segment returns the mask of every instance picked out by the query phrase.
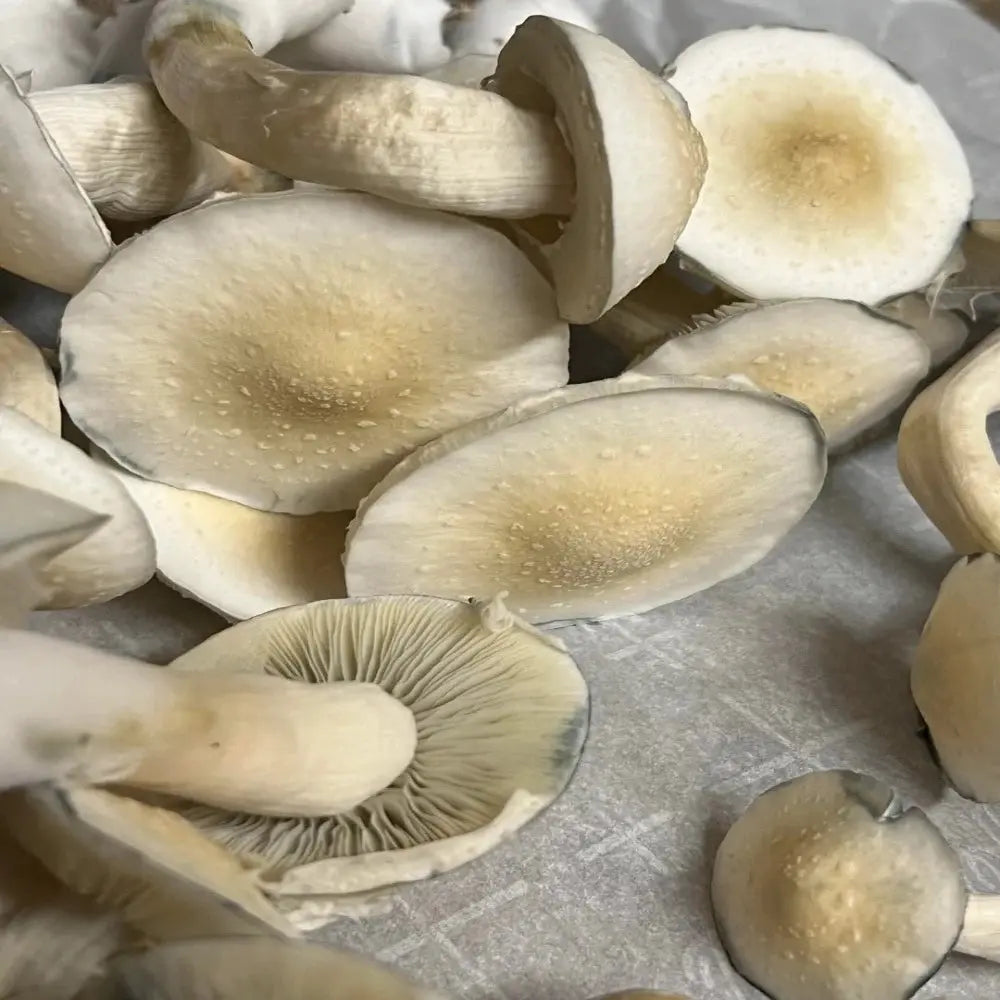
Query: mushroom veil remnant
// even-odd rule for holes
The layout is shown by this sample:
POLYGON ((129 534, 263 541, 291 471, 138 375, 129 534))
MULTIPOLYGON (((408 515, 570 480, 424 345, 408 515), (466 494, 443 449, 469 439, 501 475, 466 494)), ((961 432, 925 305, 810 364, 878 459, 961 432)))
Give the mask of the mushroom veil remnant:
POLYGON ((744 570, 763 557, 810 508, 825 479, 826 443, 815 417, 800 404, 724 379, 626 374, 617 379, 573 386, 521 401, 506 411, 446 434, 400 462, 362 503, 349 532, 344 566, 350 595, 378 594, 390 589, 460 598, 488 594, 496 585, 509 589, 512 608, 534 622, 606 618, 640 612, 683 598, 744 570))
POLYGON ((683 96, 708 149, 709 169, 701 194, 677 248, 722 283, 746 298, 763 299, 822 297, 854 300, 870 305, 930 285, 945 265, 968 217, 973 193, 971 174, 962 147, 934 102, 922 87, 855 40, 828 32, 773 26, 758 26, 719 32, 692 43, 663 74, 683 96))
POLYGON ((551 288, 507 238, 473 221, 352 193, 294 191, 217 200, 166 220, 123 247, 66 309, 61 332, 62 399, 75 424, 125 470, 181 488, 198 490, 264 510, 301 514, 350 509, 407 452, 445 431, 506 406, 523 395, 562 385, 568 378, 568 327, 559 320, 551 288))

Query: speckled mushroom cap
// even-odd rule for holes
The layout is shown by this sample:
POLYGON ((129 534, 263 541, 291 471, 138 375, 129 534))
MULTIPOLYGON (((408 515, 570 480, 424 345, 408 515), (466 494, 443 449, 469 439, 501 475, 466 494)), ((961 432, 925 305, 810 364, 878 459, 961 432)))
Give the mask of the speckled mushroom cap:
POLYGON ((39 348, 17 329, 0 319, 0 406, 10 407, 29 417, 49 432, 58 436, 61 431, 61 413, 57 388, 54 376, 39 348))
POLYGON ((288 818, 241 814, 180 802, 175 807, 184 818, 257 871, 263 887, 293 908, 321 897, 335 897, 421 879, 449 870, 480 856, 517 830, 558 796, 574 771, 586 734, 589 712, 587 686, 561 641, 538 632, 510 614, 499 600, 475 605, 429 598, 406 596, 323 602, 280 610, 234 625, 173 662, 174 670, 277 675, 310 684, 344 681, 373 682, 410 709, 417 723, 417 747, 410 765, 397 780, 353 809, 325 817, 288 818))
POLYGON ((608 618, 647 610, 687 596, 735 574, 762 558, 808 510, 823 484, 826 468, 825 440, 813 415, 801 405, 729 380, 679 376, 654 377, 628 373, 620 378, 573 386, 521 401, 506 411, 445 435, 403 460, 362 503, 349 531, 345 563, 348 592, 361 597, 393 589, 455 598, 482 597, 498 586, 509 590, 511 608, 534 622, 608 618))
POLYGON ((694 206, 706 174, 706 149, 677 90, 647 71, 613 42, 580 26, 542 16, 527 17, 500 51, 495 74, 486 86, 526 109, 554 113, 575 160, 575 205, 569 218, 558 223, 552 239, 537 239, 526 229, 521 238, 552 276, 562 317, 577 324, 595 321, 667 259, 694 206))
POLYGON ((709 170, 699 199, 677 248, 742 297, 756 299, 823 297, 855 300, 870 305, 930 285, 945 264, 969 214, 973 194, 971 174, 961 144, 925 89, 854 39, 827 32, 779 26, 754 26, 715 33, 690 44, 663 73, 684 97, 708 150, 709 170))
POLYGON ((847 770, 811 772, 776 786, 759 796, 729 830, 716 856, 712 880, 712 902, 720 937, 737 971, 774 1000, 907 1000, 934 974, 960 936, 968 897, 958 858, 932 822, 916 807, 905 808, 893 790, 871 777, 847 770))
POLYGON ((470 220, 345 192, 293 191, 219 200, 169 218, 122 248, 65 310, 61 334, 62 400, 75 423, 117 463, 133 473, 181 488, 195 489, 264 510, 300 514, 350 509, 405 453, 443 432, 507 405, 522 395, 564 384, 568 377, 568 327, 558 319, 552 288, 504 236, 470 220))

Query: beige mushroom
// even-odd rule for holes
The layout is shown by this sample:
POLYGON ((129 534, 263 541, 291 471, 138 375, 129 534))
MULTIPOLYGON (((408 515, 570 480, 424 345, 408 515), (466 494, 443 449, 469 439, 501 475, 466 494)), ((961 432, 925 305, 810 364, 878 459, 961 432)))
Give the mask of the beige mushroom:
POLYGON ((779 26, 757 26, 714 33, 688 46, 663 74, 685 98, 708 150, 709 168, 703 189, 677 248, 741 297, 762 300, 821 297, 855 300, 870 306, 931 284, 944 266, 969 214, 973 192, 971 174, 962 146, 935 103, 922 87, 854 39, 828 32, 779 26))
POLYGON ((986 419, 1000 401, 1000 330, 995 331, 920 394, 910 406, 902 421, 898 441, 898 465, 904 484, 933 523, 960 555, 986 551, 1000 551, 1000 471, 987 433, 986 419))
POLYGON ((0 406, 9 407, 30 418, 52 434, 59 435, 61 428, 61 413, 57 387, 52 371, 38 347, 18 330, 0 319, 0 406))
POLYGON ((300 514, 351 509, 402 455, 445 431, 503 407, 523 395, 564 384, 568 377, 568 327, 558 318, 551 288, 509 240, 486 227, 455 216, 402 206, 361 194, 309 190, 219 200, 170 218, 123 247, 66 309, 61 328, 62 400, 75 423, 118 464, 136 474, 181 488, 199 490, 261 509, 300 514))
POLYGON ((97 530, 50 561, 40 573, 41 594, 37 606, 50 609, 76 607, 104 602, 137 588, 150 579, 155 569, 154 541, 144 517, 117 479, 73 445, 51 434, 34 421, 10 407, 0 406, 0 479, 45 492, 109 518, 97 530))
POLYGON ((930 351, 931 370, 937 369, 953 360, 966 344, 969 334, 969 328, 958 311, 944 308, 929 301, 926 295, 918 293, 910 293, 880 306, 877 311, 913 328, 926 343, 930 351))
POLYGON ((513 609, 533 622, 607 618, 640 612, 681 599, 744 570, 762 558, 809 509, 823 484, 826 468, 825 439, 814 416, 799 404, 728 380, 691 377, 654 377, 628 373, 620 378, 570 387, 521 401, 504 412, 446 434, 401 461, 362 503, 349 531, 345 561, 348 592, 353 596, 387 592, 435 593, 448 598, 481 597, 497 585, 509 590, 513 609))
POLYGON ((1000 241, 997 236, 998 221, 976 221, 967 229, 949 261, 940 280, 928 290, 928 298, 936 308, 956 309, 975 319, 1000 315, 1000 241))

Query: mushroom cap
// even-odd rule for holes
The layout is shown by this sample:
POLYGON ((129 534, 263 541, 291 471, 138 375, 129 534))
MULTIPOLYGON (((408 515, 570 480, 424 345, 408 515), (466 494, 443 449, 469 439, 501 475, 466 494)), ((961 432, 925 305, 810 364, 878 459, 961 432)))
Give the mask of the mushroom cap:
POLYGON ((115 477, 70 443, 56 437, 29 418, 11 408, 0 406, 0 478, 43 491, 108 517, 108 521, 84 539, 50 561, 39 573, 45 596, 39 607, 49 609, 75 607, 104 602, 141 586, 152 577, 155 567, 155 544, 144 516, 115 477))
POLYGON ((266 1000, 443 1000, 442 995, 423 990, 391 969, 361 955, 315 943, 259 938, 222 938, 174 942, 116 958, 110 965, 111 980, 124 989, 123 1000, 266 1000))
POLYGON ((957 791, 965 797, 981 802, 1000 802, 1000 747, 996 736, 1000 720, 1000 625, 997 618, 1000 607, 1000 558, 990 552, 960 559, 946 575, 922 632, 911 671, 911 693, 927 727, 938 762, 957 791))
POLYGON ((5 794, 0 800, 5 825, 18 843, 69 888, 119 913, 126 925, 155 940, 166 941, 217 935, 295 935, 295 930, 258 889, 253 873, 224 850, 206 839, 174 812, 96 788, 68 785, 40 784, 5 794))
POLYGON ((417 721, 417 748, 409 768, 395 781, 355 809, 327 817, 285 818, 233 813, 179 802, 177 811, 219 844, 259 870, 265 887, 278 896, 342 895, 420 879, 452 869, 485 853, 552 802, 570 779, 583 746, 589 714, 587 686, 562 643, 531 628, 508 613, 499 600, 479 606, 430 598, 406 596, 323 602, 275 611, 226 629, 172 663, 175 670, 272 674, 318 684, 348 680, 375 683, 408 707, 417 721))
POLYGON ((904 808, 895 793, 876 779, 847 770, 812 772, 775 786, 758 797, 730 829, 717 852, 712 879, 712 903, 720 938, 737 971, 774 1000, 906 1000, 935 973, 961 932, 967 899, 959 859, 932 822, 917 807, 904 808))
POLYGON ((576 0, 470 0, 459 5, 445 25, 445 39, 454 57, 460 58, 472 54, 496 57, 519 25, 531 16, 540 15, 584 28, 589 31, 599 33, 598 24, 576 0))
POLYGON ((706 150, 683 101, 675 89, 646 70, 613 42, 584 28, 549 18, 531 15, 516 30, 499 54, 496 71, 487 87, 523 108, 555 115, 574 159, 576 180, 575 203, 569 218, 559 223, 554 241, 535 240, 535 257, 542 261, 553 282, 561 315, 570 322, 585 324, 598 318, 666 261, 693 209, 706 173, 706 150))
POLYGON ((756 26, 715 33, 687 47, 664 74, 684 97, 707 148, 710 163, 705 184, 677 247, 726 285, 753 299, 824 297, 855 300, 869 305, 929 285, 947 258, 970 212, 973 180, 961 145, 927 91, 859 42, 830 32, 775 26, 756 26))
POLYGON ((958 311, 936 306, 929 301, 925 294, 911 293, 879 306, 879 312, 913 328, 929 347, 931 369, 936 369, 953 359, 965 345, 969 335, 969 328, 958 311))
POLYGON ((927 290, 928 297, 936 307, 957 309, 973 319, 1000 313, 1000 243, 992 236, 989 226, 981 223, 971 225, 963 234, 961 241, 944 267, 938 281, 927 290))
POLYGON ((0 406, 10 407, 30 418, 57 437, 61 431, 61 413, 57 387, 53 374, 40 350, 32 341, 14 327, 0 319, 0 406))
POLYGON ((68 502, 56 496, 0 479, 0 627, 19 627, 36 605, 45 599, 46 587, 42 579, 44 568, 55 557, 81 542, 109 521, 109 517, 68 502))
POLYGON ((853 302, 822 299, 807 299, 760 305, 723 306, 712 316, 700 318, 692 332, 669 340, 640 361, 632 370, 643 375, 703 375, 719 377, 742 373, 762 388, 797 400, 810 408, 822 424, 830 450, 842 448, 902 406, 929 371, 931 353, 923 338, 910 327, 853 302))
POLYGON ((631 989, 605 994, 594 1000, 689 1000, 682 995, 653 990, 637 989, 631 989))
POLYGON ((425 72, 423 75, 432 80, 473 89, 480 89, 487 79, 495 72, 496 64, 495 56, 472 53, 456 57, 441 65, 425 72))
POLYGON ((204 493, 180 489, 132 475, 108 464, 108 468, 122 483, 147 520, 155 541, 157 576, 180 593, 203 604, 229 620, 243 620, 282 607, 347 596, 342 557, 352 511, 300 516, 263 511, 204 493))
POLYGON ((445 435, 401 462, 362 503, 348 536, 344 571, 351 596, 383 593, 387 588, 457 598, 482 597, 498 586, 508 589, 513 610, 537 623, 638 613, 689 596, 749 567, 765 555, 811 506, 825 480, 826 446, 816 418, 799 404, 728 380, 675 376, 653 377, 630 374, 615 379, 572 386, 520 402, 508 410, 445 435))
POLYGON ((13 76, 0 64, 0 244, 0 266, 20 276, 65 293, 76 293, 112 251, 112 241, 106 227, 13 76))
POLYGON ((16 77, 24 77, 32 90, 69 86, 89 80, 97 49, 95 34, 98 18, 85 0, 5 0, 0 6, 0 63, 16 77))
POLYGON ((74 422, 121 466, 148 479, 202 491, 256 508, 299 514, 351 509, 401 456, 438 434, 502 407, 526 393, 564 384, 568 377, 568 327, 557 318, 551 287, 504 236, 466 219, 394 204, 361 194, 309 190, 214 201, 168 219, 122 248, 66 309, 61 333, 62 399, 74 422))

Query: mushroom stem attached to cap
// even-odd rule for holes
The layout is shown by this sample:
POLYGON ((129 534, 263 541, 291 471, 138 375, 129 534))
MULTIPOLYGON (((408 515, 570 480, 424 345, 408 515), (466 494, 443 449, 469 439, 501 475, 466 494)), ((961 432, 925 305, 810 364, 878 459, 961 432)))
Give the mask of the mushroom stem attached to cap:
POLYGON ((303 73, 255 55, 296 34, 288 24, 305 3, 274 10, 265 25, 250 0, 225 4, 211 0, 161 0, 152 14, 145 39, 150 73, 169 110, 197 136, 236 156, 299 180, 365 191, 399 201, 465 213, 517 218, 546 213, 565 214, 573 203, 573 162, 554 121, 547 115, 523 110, 499 96, 417 77, 343 73, 303 73))
POLYGON ((280 677, 181 673, 31 633, 9 630, 0 632, 0 660, 7 666, 0 680, 1 785, 12 786, 62 777, 98 784, 114 783, 183 797, 208 804, 267 815, 330 815, 355 806, 393 781, 410 763, 416 744, 416 725, 411 711, 374 684, 347 682, 316 687, 280 677))

